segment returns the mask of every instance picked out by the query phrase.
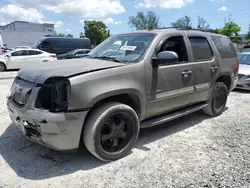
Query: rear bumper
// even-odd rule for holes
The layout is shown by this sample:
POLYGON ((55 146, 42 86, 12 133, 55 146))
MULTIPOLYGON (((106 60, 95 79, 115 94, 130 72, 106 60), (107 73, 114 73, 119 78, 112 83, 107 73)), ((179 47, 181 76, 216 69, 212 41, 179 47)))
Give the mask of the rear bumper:
POLYGON ((19 109, 13 105, 9 100, 7 106, 9 113, 11 119, 12 119, 13 123, 17 125, 21 131, 24 136, 33 141, 55 150, 60 150, 60 151, 77 149, 79 146, 79 142, 81 138, 81 133, 85 117, 86 117, 87 111, 82 112, 66 113, 53 113, 39 110, 35 109, 31 110, 25 110, 19 109))

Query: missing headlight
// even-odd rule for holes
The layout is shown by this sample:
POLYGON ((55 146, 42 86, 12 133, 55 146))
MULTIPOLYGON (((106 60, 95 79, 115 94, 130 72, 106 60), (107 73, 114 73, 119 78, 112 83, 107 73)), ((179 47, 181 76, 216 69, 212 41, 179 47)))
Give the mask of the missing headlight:
POLYGON ((68 108, 68 102, 70 91, 70 83, 68 79, 63 77, 55 77, 47 79, 39 91, 35 106, 36 108, 48 110, 52 112, 66 112, 68 108))

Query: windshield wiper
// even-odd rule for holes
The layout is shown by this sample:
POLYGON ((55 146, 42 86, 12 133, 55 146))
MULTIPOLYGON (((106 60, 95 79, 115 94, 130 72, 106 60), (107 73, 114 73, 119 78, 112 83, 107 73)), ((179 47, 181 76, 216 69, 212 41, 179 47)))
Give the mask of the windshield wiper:
POLYGON ((94 59, 98 59, 111 60, 115 62, 122 63, 124 63, 122 61, 118 60, 115 58, 107 56, 96 56, 98 57, 93 57, 94 59))

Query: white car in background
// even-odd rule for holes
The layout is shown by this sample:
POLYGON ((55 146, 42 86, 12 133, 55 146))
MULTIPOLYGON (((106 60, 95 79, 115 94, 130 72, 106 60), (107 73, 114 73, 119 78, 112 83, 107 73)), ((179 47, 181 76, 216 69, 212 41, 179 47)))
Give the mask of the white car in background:
POLYGON ((14 49, 18 50, 16 49, 31 49, 31 47, 27 46, 18 46, 14 49))
POLYGON ((36 49, 17 49, 19 50, 10 51, 3 55, 0 55, 0 72, 4 71, 8 69, 19 69, 29 67, 34 67, 38 65, 42 64, 46 65, 49 61, 53 61, 58 59, 57 58, 56 54, 53 54, 36 49))
POLYGON ((4 53, 4 49, 2 37, 0 32, 0 55, 3 55, 4 53))

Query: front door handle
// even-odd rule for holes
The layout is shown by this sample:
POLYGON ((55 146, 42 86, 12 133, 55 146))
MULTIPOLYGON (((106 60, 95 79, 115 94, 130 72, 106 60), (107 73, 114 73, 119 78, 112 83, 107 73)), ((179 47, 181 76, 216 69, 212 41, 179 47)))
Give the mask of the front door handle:
POLYGON ((182 74, 184 78, 188 78, 192 73, 192 71, 185 71, 183 72, 182 73, 182 74))

